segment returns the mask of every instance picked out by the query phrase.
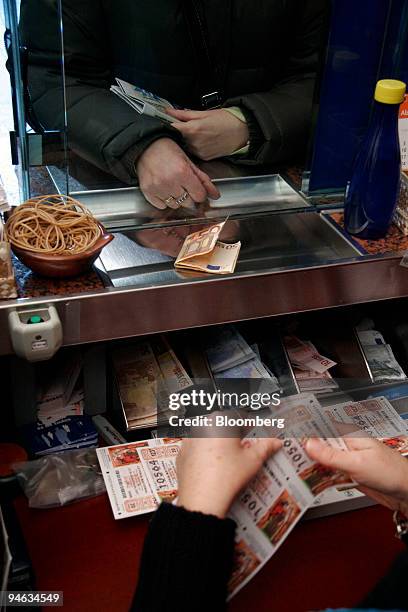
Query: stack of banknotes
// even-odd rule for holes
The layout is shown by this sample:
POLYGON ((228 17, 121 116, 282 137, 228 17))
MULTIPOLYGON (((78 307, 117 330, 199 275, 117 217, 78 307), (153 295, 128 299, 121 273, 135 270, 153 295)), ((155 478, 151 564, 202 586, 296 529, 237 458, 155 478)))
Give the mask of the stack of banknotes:
POLYGON ((147 341, 143 341, 119 347, 112 352, 113 364, 127 427, 128 431, 135 429, 153 427, 159 423, 165 422, 169 415, 167 398, 170 393, 180 392, 192 386, 192 381, 171 347, 166 337, 158 336, 147 341))
POLYGON ((269 382, 269 388, 273 387, 278 391, 280 388, 279 382, 275 375, 265 365, 261 360, 258 345, 256 344, 250 346, 234 326, 226 326, 215 331, 208 340, 206 348, 206 352, 209 364, 215 379, 267 379, 269 382))
POLYGON ((381 333, 375 330, 357 331, 366 358, 375 382, 381 382, 405 380, 407 377, 394 355, 391 346, 386 343, 381 333))
POLYGON ((338 385, 329 371, 337 363, 320 354, 314 345, 308 341, 302 341, 298 338, 294 336, 287 336, 285 339, 285 345, 294 373, 298 385, 301 392, 311 392, 317 395, 321 395, 338 389, 338 385))

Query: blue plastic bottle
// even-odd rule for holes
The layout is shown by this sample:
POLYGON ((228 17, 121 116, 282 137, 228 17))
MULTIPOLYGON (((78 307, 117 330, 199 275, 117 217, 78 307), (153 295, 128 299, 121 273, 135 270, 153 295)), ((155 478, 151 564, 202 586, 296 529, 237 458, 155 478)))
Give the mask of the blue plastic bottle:
POLYGON ((392 220, 398 198, 400 179, 400 169, 401 163, 398 130, 399 105, 403 102, 407 86, 403 82, 394 80, 382 80, 377 83, 375 94, 375 107, 371 123, 356 158, 350 183, 347 188, 344 211, 345 219, 345 229, 351 234, 364 239, 379 239, 385 236, 392 220))

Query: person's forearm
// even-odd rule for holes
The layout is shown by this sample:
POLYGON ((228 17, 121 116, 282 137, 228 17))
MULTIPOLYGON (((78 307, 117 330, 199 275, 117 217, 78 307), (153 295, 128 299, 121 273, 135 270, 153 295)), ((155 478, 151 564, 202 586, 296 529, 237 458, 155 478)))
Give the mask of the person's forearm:
POLYGON ((249 94, 228 100, 228 104, 238 104, 248 116, 249 140, 250 145, 248 155, 243 159, 233 160, 241 163, 264 164, 276 164, 295 160, 301 157, 306 147, 311 123, 312 97, 314 86, 314 79, 301 77, 295 81, 279 84, 269 91, 249 94))
POLYGON ((146 538, 142 555, 138 586, 130 610, 134 612, 161 612, 168 608, 170 600, 179 612, 204 610, 219 612, 226 609, 227 586, 232 568, 235 528, 234 522, 229 519, 222 519, 197 512, 189 512, 183 508, 163 503, 153 517, 146 538))

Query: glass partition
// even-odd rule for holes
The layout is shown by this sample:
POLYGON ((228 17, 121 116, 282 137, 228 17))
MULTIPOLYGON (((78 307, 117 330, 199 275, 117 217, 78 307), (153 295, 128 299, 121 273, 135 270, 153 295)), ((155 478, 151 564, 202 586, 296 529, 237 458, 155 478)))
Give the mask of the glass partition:
MULTIPOLYGON (((310 2, 282 2, 193 3, 173 2, 97 2, 89 0, 21 1, 21 17, 17 1, 6 0, 16 15, 14 20, 15 40, 25 64, 21 66, 24 119, 42 139, 26 139, 25 145, 33 150, 30 160, 23 160, 26 167, 33 164, 35 146, 51 154, 52 144, 44 137, 66 139, 65 159, 42 159, 57 190, 97 203, 98 210, 108 200, 105 217, 126 204, 134 220, 134 208, 148 201, 154 218, 158 209, 167 208, 167 219, 179 219, 184 211, 172 212, 181 197, 186 218, 190 219, 193 201, 210 201, 210 208, 225 208, 225 191, 231 192, 230 179, 248 176, 250 182, 243 182, 243 201, 230 214, 263 210, 280 212, 285 206, 283 198, 274 199, 284 182, 275 176, 284 175, 289 168, 290 183, 299 189, 311 127, 311 112, 318 67, 327 37, 329 0, 310 2), (254 191, 254 202, 248 196, 248 185, 257 185, 256 176, 270 177, 269 197, 264 198, 268 190, 268 180, 261 182, 262 197, 254 191), (222 194, 222 204, 214 204, 218 188, 222 194), (209 186, 209 179, 222 182, 215 189, 209 186)), ((307 208, 309 202, 292 194, 287 201, 288 210, 307 208)))
MULTIPOLYGON (((312 196, 344 192, 354 156, 369 121, 374 85, 378 77, 408 78, 408 7, 403 0, 373 0, 356 3, 351 0, 324 0, 299 2, 228 2, 211 5, 195 0, 196 16, 180 0, 137 3, 96 2, 89 0, 3 0, 7 23, 6 38, 15 114, 14 159, 21 164, 24 195, 55 189, 72 195, 93 192, 86 201, 106 201, 105 192, 110 196, 106 215, 119 208, 122 216, 125 200, 131 215, 146 198, 154 208, 167 207, 169 219, 176 200, 186 194, 211 201, 214 191, 207 192, 205 175, 213 180, 281 174, 296 189, 312 196), (166 111, 174 106, 171 119, 166 111)), ((275 206, 273 188, 263 206, 270 211, 282 211, 282 200, 275 206)), ((259 197, 253 211, 259 211, 259 197)), ((304 198, 298 205, 308 206, 304 198)), ((246 210, 252 210, 246 198, 246 210)))
POLYGON ((3 0, 6 28, 4 35, 8 59, 7 66, 10 76, 15 124, 10 136, 13 162, 21 172, 22 193, 24 198, 41 193, 54 193, 56 189, 47 168, 51 165, 58 169, 61 181, 61 190, 68 191, 67 175, 66 116, 63 62, 64 58, 61 19, 61 8, 58 2, 39 2, 28 0, 3 0), (40 38, 45 22, 47 26, 47 42, 40 38), (49 109, 44 113, 43 108, 49 109))
POLYGON ((317 196, 328 193, 343 194, 350 176, 354 159, 370 119, 376 81, 382 78, 395 78, 408 82, 408 4, 403 0, 373 0, 358 2, 351 0, 332 0, 332 5, 327 52, 316 100, 316 128, 313 136, 310 159, 304 177, 303 188, 306 193, 317 196))
POLYGON ((7 21, 8 65, 12 81, 16 124, 13 137, 18 144, 25 196, 53 192, 68 193, 87 205, 109 230, 124 233, 107 248, 98 266, 112 284, 124 285, 145 283, 147 272, 142 267, 147 263, 155 280, 168 267, 167 283, 177 276, 168 262, 175 254, 166 226, 180 227, 182 234, 213 219, 229 219, 244 237, 239 269, 246 274, 257 270, 318 265, 407 249, 401 236, 388 247, 376 250, 343 234, 341 222, 341 194, 333 211, 331 200, 320 195, 344 191, 356 147, 369 119, 372 92, 378 76, 408 76, 407 35, 407 6, 400 0, 355 3, 350 0, 313 0, 264 3, 260 0, 215 3, 191 2, 198 12, 193 16, 180 0, 135 1, 55 0, 4 0, 7 21), (308 140, 311 161, 304 174, 308 140), (127 271, 122 280, 121 260, 127 271), (271 240, 266 249, 266 229, 271 240), (151 251, 157 252, 150 263, 151 251))

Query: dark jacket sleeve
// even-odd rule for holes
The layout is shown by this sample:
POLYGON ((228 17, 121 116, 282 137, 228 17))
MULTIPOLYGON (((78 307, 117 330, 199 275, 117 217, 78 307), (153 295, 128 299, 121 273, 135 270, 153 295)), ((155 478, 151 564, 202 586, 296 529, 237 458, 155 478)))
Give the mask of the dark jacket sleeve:
MULTIPOLYGON (((69 147, 90 162, 126 182, 130 182, 135 178, 134 163, 147 146, 160 137, 167 136, 178 141, 180 137, 174 129, 153 118, 142 116, 108 90, 115 76, 110 73, 109 51, 110 47, 101 0, 63 0, 63 9, 65 64, 65 90, 69 147)), ((22 42, 28 48, 28 87, 34 114, 45 129, 63 129, 65 124, 64 99, 61 59, 61 42, 56 1, 22 0, 20 18, 22 42)))
POLYGON ((188 511, 183 508, 163 503, 153 516, 144 545, 137 589, 131 608, 131 612, 161 612, 174 609, 180 612, 202 611, 220 612, 226 610, 227 585, 232 568, 234 544, 235 524, 231 519, 222 520, 216 517, 188 511))
POLYGON ((408 565, 408 552, 404 551, 394 562, 389 571, 379 582, 363 601, 358 605, 358 609, 404 610, 408 610, 408 594, 407 587, 408 565))
POLYGON ((329 2, 325 0, 305 0, 297 4, 296 21, 293 19, 294 35, 290 56, 282 73, 283 77, 269 90, 235 97, 228 100, 224 106, 240 105, 247 119, 250 136, 250 149, 246 158, 234 158, 234 162, 252 164, 274 164, 296 159, 304 152, 310 135, 314 89, 319 60, 319 52, 323 42, 329 14, 329 2))

